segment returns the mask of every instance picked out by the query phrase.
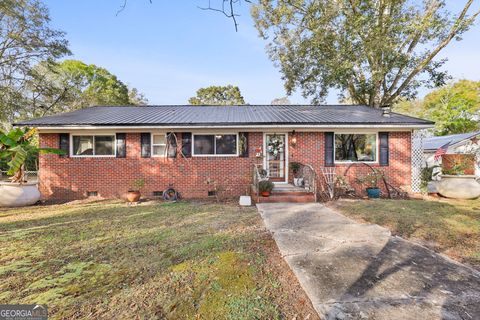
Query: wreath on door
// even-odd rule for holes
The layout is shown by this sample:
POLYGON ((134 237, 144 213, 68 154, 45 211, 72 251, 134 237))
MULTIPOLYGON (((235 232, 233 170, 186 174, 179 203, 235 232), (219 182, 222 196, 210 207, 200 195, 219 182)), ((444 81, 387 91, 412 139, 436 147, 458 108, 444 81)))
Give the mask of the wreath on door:
POLYGON ((284 151, 284 144, 283 140, 279 137, 275 135, 271 137, 267 145, 267 152, 276 158, 277 158, 280 153, 284 151))

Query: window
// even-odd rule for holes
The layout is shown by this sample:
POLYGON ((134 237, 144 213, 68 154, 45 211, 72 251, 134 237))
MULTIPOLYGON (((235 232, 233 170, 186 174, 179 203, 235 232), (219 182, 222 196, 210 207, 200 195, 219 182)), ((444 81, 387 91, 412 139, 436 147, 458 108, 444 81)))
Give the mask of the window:
POLYGON ((335 161, 342 162, 373 162, 377 161, 377 134, 335 134, 335 161))
POLYGON ((194 135, 194 150, 193 154, 196 155, 237 155, 237 135, 235 134, 202 135, 194 135))
POLYGON ((165 156, 166 146, 166 135, 164 134, 152 134, 152 155, 155 156, 165 156))
POLYGON ((115 135, 83 135, 81 136, 72 136, 73 143, 72 144, 72 156, 115 156, 115 135))

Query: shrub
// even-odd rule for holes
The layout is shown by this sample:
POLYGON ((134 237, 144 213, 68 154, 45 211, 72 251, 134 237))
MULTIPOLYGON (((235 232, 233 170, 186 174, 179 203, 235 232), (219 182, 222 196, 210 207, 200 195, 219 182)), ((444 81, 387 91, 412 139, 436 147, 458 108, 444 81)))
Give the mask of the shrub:
POLYGON ((265 181, 261 181, 259 184, 259 192, 271 192, 273 190, 274 186, 273 182, 269 181, 271 180, 267 180, 265 181))

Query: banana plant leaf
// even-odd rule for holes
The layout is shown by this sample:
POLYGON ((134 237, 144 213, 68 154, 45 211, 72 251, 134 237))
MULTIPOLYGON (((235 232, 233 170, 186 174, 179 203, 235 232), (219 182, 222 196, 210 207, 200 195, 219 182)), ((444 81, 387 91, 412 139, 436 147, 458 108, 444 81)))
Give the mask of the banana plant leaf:
POLYGON ((19 128, 15 128, 17 129, 12 129, 11 131, 7 133, 7 136, 12 140, 18 142, 26 133, 25 131, 19 128))
POLYGON ((9 175, 13 175, 22 168, 22 166, 25 162, 27 155, 27 151, 21 146, 17 146, 10 149, 10 150, 13 155, 12 160, 7 163, 9 167, 9 169, 7 173, 9 175))
POLYGON ((63 155, 67 153, 63 150, 52 148, 37 148, 38 152, 42 154, 52 154, 63 155))
POLYGON ((8 136, 4 134, 0 135, 0 140, 1 144, 6 145, 4 146, 12 147, 16 145, 17 145, 17 143, 16 141, 12 139, 8 136))

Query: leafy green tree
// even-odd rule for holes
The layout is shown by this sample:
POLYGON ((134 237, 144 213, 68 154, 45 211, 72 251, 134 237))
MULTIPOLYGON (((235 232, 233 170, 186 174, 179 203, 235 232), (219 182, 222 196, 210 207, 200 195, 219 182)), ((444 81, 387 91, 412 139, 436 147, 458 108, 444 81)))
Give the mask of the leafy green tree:
POLYGON ((276 98, 271 101, 271 104, 274 105, 290 105, 291 103, 291 101, 287 98, 289 97, 284 97, 280 98, 276 98))
POLYGON ((469 132, 479 129, 480 113, 480 82, 465 80, 460 81, 450 84, 433 91, 426 96, 423 101, 423 109, 422 116, 436 122, 436 135, 444 135, 469 132))
POLYGON ((132 104, 136 105, 145 104, 147 101, 143 95, 138 92, 135 88, 130 89, 114 75, 107 70, 92 64, 88 65, 78 60, 66 60, 59 63, 51 63, 43 62, 37 65, 30 73, 30 77, 26 89, 28 93, 30 108, 26 108, 21 114, 22 117, 33 117, 40 116, 79 109, 95 105, 128 105, 132 104))
POLYGON ((394 105, 394 111, 412 116, 424 118, 431 120, 435 122, 435 135, 444 135, 469 132, 480 129, 480 82, 465 80, 458 80, 460 81, 448 84, 432 91, 423 98, 410 101, 400 101, 394 105))
POLYGON ((69 54, 68 43, 63 32, 50 28, 50 19, 48 10, 39 0, 1 0, 0 5, 0 121, 4 123, 11 123, 17 114, 27 105, 24 94, 25 86, 29 74, 34 65, 41 61, 49 61, 57 59, 69 54))
POLYGON ((147 105, 148 104, 148 100, 144 94, 138 91, 138 89, 134 88, 129 88, 128 91, 129 100, 129 104, 137 106, 147 105))
POLYGON ((228 85, 226 86, 212 86, 204 88, 197 90, 196 96, 189 99, 189 104, 194 105, 239 105, 246 104, 240 90, 237 86, 228 85))
POLYGON ((448 78, 447 73, 441 70, 444 60, 435 59, 440 51, 446 47, 453 39, 459 40, 461 35, 466 32, 480 13, 472 10, 473 0, 464 1, 461 10, 456 14, 448 13, 443 0, 410 1, 406 0, 347 0, 341 1, 319 0, 259 0, 259 4, 252 6, 252 13, 256 26, 262 37, 269 40, 268 52, 272 60, 280 66, 288 95, 299 87, 305 97, 312 97, 314 102, 322 101, 331 89, 341 91, 341 99, 346 97, 357 103, 364 104, 374 107, 391 104, 402 98, 409 99, 415 97, 420 86, 439 86, 444 84, 448 78))

